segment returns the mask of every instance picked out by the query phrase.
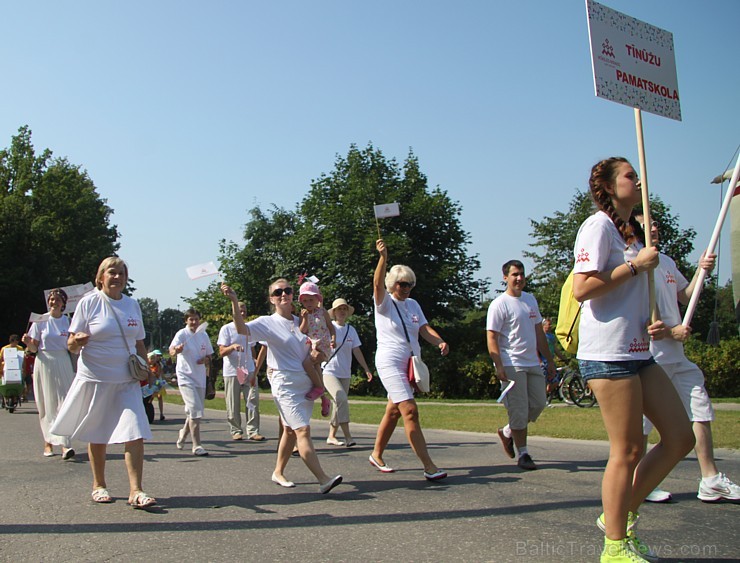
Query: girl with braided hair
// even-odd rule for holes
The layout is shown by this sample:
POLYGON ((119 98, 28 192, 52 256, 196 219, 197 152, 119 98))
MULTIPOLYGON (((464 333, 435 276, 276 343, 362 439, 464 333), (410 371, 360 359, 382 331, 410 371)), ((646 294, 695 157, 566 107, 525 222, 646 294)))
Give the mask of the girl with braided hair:
POLYGON ((650 339, 663 339, 667 329, 661 321, 650 324, 647 273, 658 265, 658 248, 644 246, 642 228, 632 216, 633 209, 641 202, 640 180, 627 159, 616 157, 601 161, 592 168, 589 186, 598 211, 581 224, 576 238, 573 295, 583 304, 580 321, 578 358, 581 373, 597 397, 610 444, 610 452, 602 483, 602 502, 604 511, 596 522, 605 533, 605 544, 600 561, 643 561, 656 559, 651 549, 637 538, 634 528, 642 501, 693 447, 694 441, 690 423, 678 395, 664 372, 654 361, 649 350, 650 339), (653 422, 661 437, 660 443, 641 460, 641 422, 643 413, 653 422))

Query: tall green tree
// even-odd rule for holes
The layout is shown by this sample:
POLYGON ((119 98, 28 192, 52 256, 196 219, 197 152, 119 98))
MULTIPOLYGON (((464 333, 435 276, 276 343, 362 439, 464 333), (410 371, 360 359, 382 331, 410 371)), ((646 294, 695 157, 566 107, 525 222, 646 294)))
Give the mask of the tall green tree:
MULTIPOLYGON (((307 194, 294 210, 272 207, 267 213, 258 208, 250 210, 250 220, 244 228, 244 245, 221 241, 220 269, 245 303, 250 315, 268 313, 267 286, 275 278, 284 277, 294 284, 302 274, 317 276, 328 309, 333 299, 343 297, 355 307, 355 316, 351 321, 358 330, 366 349, 371 353, 376 344, 372 316, 372 277, 378 258, 375 243, 378 233, 372 205, 393 202, 400 203, 401 217, 380 220, 381 235, 388 245, 390 264, 407 264, 417 273, 417 284, 413 297, 419 301, 429 321, 455 330, 455 321, 464 319, 470 310, 478 306, 477 297, 488 288, 489 280, 476 278, 475 274, 480 266, 477 255, 468 254, 470 236, 461 225, 461 206, 439 187, 430 187, 415 155, 411 152, 401 165, 371 145, 361 149, 352 144, 346 156, 337 156, 333 169, 312 182, 307 194)), ((229 309, 225 300, 213 300, 218 288, 215 283, 190 301, 214 309, 210 314, 229 309)), ((440 367, 452 378, 457 367, 448 362, 440 367)), ((453 386, 455 390, 466 386, 453 386)))
POLYGON ((337 156, 333 170, 313 181, 307 195, 294 212, 274 207, 269 215, 255 208, 245 229, 245 246, 240 249, 234 244, 222 243, 222 270, 249 304, 250 313, 264 313, 266 288, 271 279, 282 275, 294 283, 300 274, 318 276, 325 297, 330 299, 341 296, 351 301, 363 316, 372 312, 372 273, 377 262, 375 241, 378 237, 372 205, 395 201, 400 203, 401 217, 380 221, 381 234, 388 244, 390 262, 408 264, 418 275, 416 295, 429 318, 446 319, 459 318, 489 283, 474 276, 480 265, 477 256, 466 253, 471 238, 460 222, 461 206, 439 188, 430 188, 413 152, 400 166, 394 159, 387 160, 381 151, 370 145, 363 150, 352 144, 346 157, 337 156))
POLYGON ((10 147, 0 151, 0 292, 6 302, 0 309, 0 325, 11 331, 23 331, 30 311, 41 312, 46 310, 43 294, 44 289, 93 281, 100 259, 115 253, 119 249, 117 228, 110 224, 111 210, 97 192, 96 187, 85 171, 63 158, 52 158, 52 152, 46 148, 38 157, 32 143, 30 128, 24 125, 12 139, 10 147))

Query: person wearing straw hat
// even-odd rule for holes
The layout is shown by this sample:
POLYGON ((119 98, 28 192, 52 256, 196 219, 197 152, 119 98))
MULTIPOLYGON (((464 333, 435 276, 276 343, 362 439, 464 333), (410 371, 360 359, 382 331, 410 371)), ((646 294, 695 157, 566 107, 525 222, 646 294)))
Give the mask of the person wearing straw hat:
POLYGON ((330 445, 352 447, 357 445, 351 434, 349 426, 350 419, 348 395, 351 379, 351 364, 353 355, 364 371, 368 382, 372 380, 373 375, 368 366, 360 348, 362 343, 354 327, 345 322, 354 313, 354 309, 343 297, 333 300, 332 307, 328 312, 335 330, 337 345, 323 369, 323 383, 332 400, 332 408, 329 435, 326 443, 330 445), (340 426, 344 436, 344 443, 338 440, 336 434, 340 426))
POLYGON ((449 353, 449 346, 428 323, 418 303, 409 296, 416 283, 416 276, 408 266, 395 265, 387 272, 388 251, 385 242, 379 238, 375 243, 379 258, 373 278, 373 290, 377 336, 376 367, 380 379, 389 396, 385 412, 378 429, 373 451, 369 457, 370 464, 383 473, 390 473, 395 471, 383 461, 383 454, 400 418, 403 418, 407 439, 424 467, 423 476, 430 481, 444 479, 448 474, 436 466, 430 457, 419 419, 418 407, 414 399, 414 391, 408 379, 408 366, 411 355, 420 355, 419 336, 439 349, 443 357, 449 353))
POLYGON ((69 437, 53 435, 50 430, 74 379, 74 371, 71 358, 67 348, 70 320, 64 313, 68 298, 66 292, 60 288, 50 290, 47 300, 50 315, 47 320, 33 323, 28 334, 23 335, 22 340, 30 352, 37 354, 33 372, 34 394, 45 444, 43 456, 48 457, 54 456, 53 445, 62 446, 62 459, 69 460, 75 456, 69 437))
POLYGON ((210 362, 213 349, 207 333, 203 330, 199 330, 201 315, 196 309, 190 308, 184 314, 186 326, 175 334, 169 348, 170 356, 177 356, 176 371, 179 389, 185 405, 186 419, 184 426, 179 432, 176 447, 181 450, 189 433, 192 437, 192 453, 196 456, 207 456, 208 452, 202 447, 200 439, 200 420, 204 414, 204 404, 206 388, 207 368, 210 362))
MULTIPOLYGON (((695 287, 699 269, 690 283, 686 280, 670 257, 661 252, 659 264, 655 271, 655 282, 656 300, 663 320, 670 329, 665 339, 651 341, 650 349, 655 360, 664 370, 676 389, 690 419, 696 440, 695 451, 701 474, 697 497, 706 502, 726 500, 740 501, 740 487, 718 470, 714 457, 711 423, 714 419, 714 409, 704 385, 704 375, 698 366, 686 358, 683 345, 691 333, 691 327, 683 325, 678 303, 688 304, 695 287)), ((669 492, 656 487, 644 500, 651 502, 667 502, 672 498, 669 492)), ((716 254, 709 254, 700 258, 700 266, 709 273, 715 268, 716 254)), ((643 417, 643 433, 645 437, 645 447, 653 425, 647 417, 643 417)), ((657 245, 659 238, 659 224, 652 220, 651 228, 652 240, 657 245)), ((642 225, 644 217, 637 213, 634 218, 642 225)))

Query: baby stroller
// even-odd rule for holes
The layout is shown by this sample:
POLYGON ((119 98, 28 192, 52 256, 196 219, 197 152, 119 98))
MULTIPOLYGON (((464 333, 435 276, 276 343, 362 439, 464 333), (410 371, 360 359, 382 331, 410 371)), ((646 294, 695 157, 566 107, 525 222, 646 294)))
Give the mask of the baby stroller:
POLYGON ((2 400, 2 407, 13 413, 20 404, 24 388, 21 367, 23 363, 24 353, 14 348, 4 349, 3 360, 4 358, 4 368, 2 378, 0 381, 0 396, 2 400))

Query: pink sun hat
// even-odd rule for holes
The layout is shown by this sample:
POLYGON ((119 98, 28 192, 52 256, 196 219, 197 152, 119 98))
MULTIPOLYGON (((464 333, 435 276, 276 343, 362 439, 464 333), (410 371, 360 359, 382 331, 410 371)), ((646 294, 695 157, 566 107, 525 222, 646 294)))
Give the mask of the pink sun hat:
POLYGON ((305 295, 313 295, 318 296, 319 300, 323 303, 323 297, 317 284, 310 282, 305 282, 300 286, 299 293, 299 302, 303 302, 301 298, 305 295))

